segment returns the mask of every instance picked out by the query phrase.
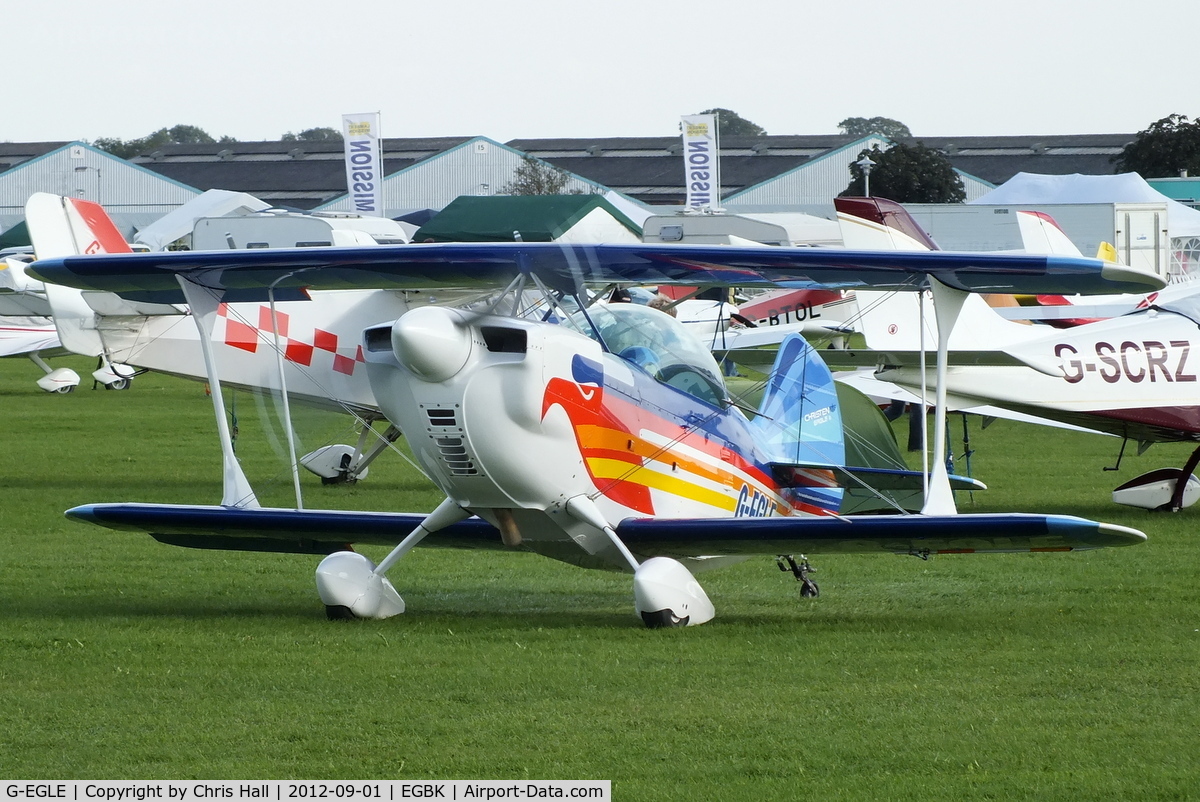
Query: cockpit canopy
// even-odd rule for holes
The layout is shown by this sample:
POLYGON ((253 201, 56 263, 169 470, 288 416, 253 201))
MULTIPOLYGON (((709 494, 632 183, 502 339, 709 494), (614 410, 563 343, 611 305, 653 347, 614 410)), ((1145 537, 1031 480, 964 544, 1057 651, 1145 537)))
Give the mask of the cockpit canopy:
POLYGON ((572 315, 569 324, 591 338, 600 340, 610 352, 619 356, 660 381, 714 406, 723 407, 728 404, 728 396, 720 370, 712 354, 672 316, 657 309, 632 303, 594 304, 586 313, 599 331, 595 332, 581 312, 572 315))

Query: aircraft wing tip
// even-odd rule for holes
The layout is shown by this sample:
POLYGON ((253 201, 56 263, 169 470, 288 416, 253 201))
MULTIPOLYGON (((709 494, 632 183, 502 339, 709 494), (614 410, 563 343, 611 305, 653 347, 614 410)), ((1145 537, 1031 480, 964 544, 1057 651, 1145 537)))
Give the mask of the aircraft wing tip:
POLYGON ((1139 530, 1121 525, 1105 523, 1097 523, 1097 532, 1106 539, 1105 545, 1116 546, 1138 545, 1148 541, 1147 535, 1139 530))

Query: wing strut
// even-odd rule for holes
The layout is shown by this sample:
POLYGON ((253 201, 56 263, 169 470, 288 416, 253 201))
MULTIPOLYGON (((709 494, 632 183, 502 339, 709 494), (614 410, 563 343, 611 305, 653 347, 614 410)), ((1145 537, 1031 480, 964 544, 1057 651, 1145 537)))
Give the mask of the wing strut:
POLYGON ((288 447, 297 510, 303 510, 303 503, 299 473, 299 463, 296 452, 294 428, 292 422, 286 377, 284 352, 280 344, 279 325, 273 285, 268 289, 273 341, 279 378, 286 439, 288 447))
POLYGON ((639 562, 622 541, 591 499, 582 495, 569 498, 566 503, 566 509, 573 517, 598 529, 603 532, 630 567, 632 571, 636 574, 640 566, 639 562))
POLYGON ((938 331, 938 345, 936 375, 934 439, 933 457, 928 491, 921 513, 928 515, 955 515, 957 511, 949 480, 945 457, 946 439, 946 373, 948 357, 948 344, 953 327, 957 321, 968 293, 948 286, 931 277, 930 282, 938 331))
POLYGON ((215 323, 219 301, 216 292, 185 279, 182 275, 177 275, 177 280, 190 307, 199 333, 209 386, 216 419, 223 460, 223 485, 222 506, 242 508, 260 508, 257 498, 234 453, 211 338, 215 323))

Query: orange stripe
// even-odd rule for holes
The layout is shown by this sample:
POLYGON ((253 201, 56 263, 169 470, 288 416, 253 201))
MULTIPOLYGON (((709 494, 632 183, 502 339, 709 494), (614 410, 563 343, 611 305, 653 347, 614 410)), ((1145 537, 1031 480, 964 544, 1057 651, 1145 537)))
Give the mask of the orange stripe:
POLYGON ((635 456, 643 460, 656 462, 662 465, 681 469, 696 476, 727 486, 733 486, 740 480, 730 472, 718 469, 680 454, 667 447, 660 447, 634 435, 608 428, 585 424, 575 428, 582 445, 589 452, 593 449, 614 451, 635 456))
MULTIPOLYGON (((686 429, 653 413, 646 409, 630 403, 623 399, 606 396, 604 404, 623 419, 629 418, 637 420, 641 427, 652 431, 665 439, 680 443, 722 461, 726 461, 747 474, 756 478, 761 484, 774 488, 775 484, 770 477, 754 464, 749 462, 738 452, 725 448, 720 444, 709 439, 702 433, 686 429)), ((659 449, 655 446, 651 446, 655 450, 659 449)))

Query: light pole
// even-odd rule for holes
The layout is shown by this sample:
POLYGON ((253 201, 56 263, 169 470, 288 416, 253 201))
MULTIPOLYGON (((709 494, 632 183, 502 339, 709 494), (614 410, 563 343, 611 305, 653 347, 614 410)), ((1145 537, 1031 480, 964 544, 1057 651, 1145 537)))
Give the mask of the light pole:
MULTIPOLYGON (((78 166, 74 168, 74 172, 78 174, 86 173, 88 171, 95 171, 97 175, 97 180, 96 203, 102 205, 101 192, 102 175, 100 167, 88 166, 78 166)), ((81 187, 77 189, 77 193, 81 198, 83 195, 83 190, 81 187)))
POLYGON ((865 154, 856 164, 862 171, 864 178, 864 197, 870 197, 869 182, 869 177, 871 170, 876 163, 865 154))

